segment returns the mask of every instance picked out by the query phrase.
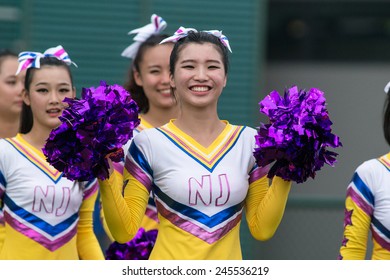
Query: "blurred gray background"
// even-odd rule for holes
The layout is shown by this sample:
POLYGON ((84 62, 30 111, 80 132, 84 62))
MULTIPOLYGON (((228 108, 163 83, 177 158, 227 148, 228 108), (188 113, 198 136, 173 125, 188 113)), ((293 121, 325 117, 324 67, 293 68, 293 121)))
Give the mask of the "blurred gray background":
MULTIPOLYGON (((250 235, 244 221, 241 231, 244 259, 321 260, 336 259, 342 238, 345 190, 356 167, 365 160, 377 157, 388 152, 388 147, 384 140, 381 125, 382 111, 385 98, 383 88, 390 79, 390 0, 246 0, 242 1, 216 0, 154 0, 82 0, 57 1, 53 0, 0 0, 0 48, 9 48, 17 52, 26 50, 39 51, 61 44, 80 68, 73 69, 78 94, 82 87, 97 86, 102 79, 110 83, 123 84, 130 62, 119 55, 132 42, 132 37, 126 33, 149 22, 151 14, 156 13, 168 22, 167 33, 172 34, 179 26, 193 27, 199 30, 210 29, 221 29, 229 39, 232 50, 228 85, 220 102, 221 117, 237 124, 244 124, 255 127, 262 121, 267 121, 259 113, 258 102, 273 89, 283 93, 285 88, 295 85, 303 89, 315 87, 325 92, 334 133, 340 136, 344 147, 334 151, 339 153, 338 162, 334 168, 327 166, 317 174, 315 180, 310 179, 302 184, 294 184, 282 222, 275 236, 267 242, 256 241, 250 235)), ((95 228, 103 249, 108 245, 101 228, 97 222, 95 228)))

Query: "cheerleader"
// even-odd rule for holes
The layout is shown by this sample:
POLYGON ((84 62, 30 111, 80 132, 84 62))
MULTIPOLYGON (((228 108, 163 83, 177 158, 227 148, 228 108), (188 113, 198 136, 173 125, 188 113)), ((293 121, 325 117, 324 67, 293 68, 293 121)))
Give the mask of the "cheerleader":
POLYGON ((0 140, 0 202, 4 215, 5 226, 4 243, 0 251, 0 259, 36 259, 40 260, 61 259, 104 259, 100 246, 93 231, 92 216, 94 205, 97 195, 98 185, 96 180, 85 182, 71 181, 67 179, 47 162, 42 150, 51 131, 60 124, 59 118, 64 108, 63 99, 75 97, 75 90, 69 65, 73 63, 61 45, 56 47, 48 49, 43 53, 25 52, 19 53, 19 65, 17 73, 27 68, 23 93, 23 106, 20 132, 14 137, 0 140))
POLYGON ((245 211, 250 231, 256 239, 267 240, 273 236, 282 218, 292 183, 275 176, 270 187, 267 175, 268 169, 257 167, 253 154, 256 130, 248 127, 234 125, 225 120, 221 120, 218 115, 217 104, 227 81, 229 41, 220 31, 211 31, 199 32, 193 29, 180 28, 173 36, 164 40, 162 44, 175 42, 170 59, 170 85, 176 98, 179 102, 180 113, 177 117, 161 127, 144 130, 134 137, 125 159, 124 180, 125 184, 122 195, 123 180, 111 167, 111 175, 108 179, 100 181, 100 188, 105 216, 112 235, 120 242, 126 242, 136 235, 148 204, 149 194, 153 192, 160 222, 158 237, 149 259, 242 259, 239 232, 243 211, 245 211))

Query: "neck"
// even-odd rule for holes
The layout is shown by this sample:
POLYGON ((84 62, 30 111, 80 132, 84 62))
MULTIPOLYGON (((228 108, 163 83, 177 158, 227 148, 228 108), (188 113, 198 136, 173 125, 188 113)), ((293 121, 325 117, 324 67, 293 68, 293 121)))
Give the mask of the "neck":
POLYGON ((50 134, 51 130, 46 128, 41 128, 35 127, 33 126, 30 132, 26 133, 24 137, 27 142, 30 142, 28 143, 41 151, 42 149, 45 145, 48 138, 50 134))
POLYGON ((159 127, 167 123, 172 119, 177 118, 179 109, 176 105, 175 107, 167 108, 168 109, 162 108, 150 108, 148 112, 144 114, 142 114, 143 119, 147 121, 151 126, 155 127, 159 127))
POLYGON ((200 111, 187 109, 183 110, 179 117, 173 123, 181 130, 190 136, 203 146, 208 147, 220 134, 227 125, 220 120, 218 115, 215 110, 198 110, 200 111))
POLYGON ((19 115, 15 115, 17 116, 12 116, 12 118, 5 118, 1 117, 0 120, 0 138, 8 138, 13 137, 18 133, 20 124, 20 119, 19 115))

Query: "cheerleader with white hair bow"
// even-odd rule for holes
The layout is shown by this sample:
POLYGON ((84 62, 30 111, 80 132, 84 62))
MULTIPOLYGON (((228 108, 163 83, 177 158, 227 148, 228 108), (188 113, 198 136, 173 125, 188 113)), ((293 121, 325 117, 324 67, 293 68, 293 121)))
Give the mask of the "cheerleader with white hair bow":
POLYGON ((22 94, 24 103, 22 110, 20 131, 15 137, 0 139, 0 206, 3 211, 5 224, 4 229, 4 242, 0 252, 0 259, 28 259, 43 260, 66 259, 72 260, 85 259, 105 259, 93 230, 93 211, 98 192, 97 179, 86 182, 72 181, 64 177, 62 173, 48 163, 42 151, 51 132, 61 124, 60 117, 64 109, 63 99, 76 97, 71 71, 69 66, 73 63, 62 46, 47 49, 44 53, 30 52, 23 52, 19 54, 19 67, 17 72, 26 70, 24 89, 22 94))
MULTIPOLYGON (((161 41, 169 36, 161 33, 166 29, 167 25, 166 21, 160 16, 152 14, 150 23, 140 28, 135 29, 129 32, 129 35, 134 34, 133 43, 124 50, 121 55, 131 60, 124 88, 130 92, 132 97, 136 102, 139 108, 140 124, 134 131, 134 136, 143 130, 164 125, 172 119, 177 117, 179 110, 177 102, 172 94, 169 82, 169 59, 173 47, 173 43, 160 45, 161 41)), ((140 226, 140 232, 156 231, 158 227, 158 221, 156 207, 151 194, 149 201, 143 220, 140 226)), ((107 258, 111 259, 124 258, 115 253, 119 244, 114 242, 107 251, 107 258)), ((114 241, 105 221, 103 209, 101 212, 101 218, 104 229, 111 241, 114 241)), ((122 174, 124 162, 121 164, 115 164, 115 172, 122 174)), ((131 139, 123 148, 126 154, 131 143, 131 139)), ((126 250, 130 250, 126 245, 122 245, 126 250)), ((147 254, 141 258, 148 258, 147 254)))
POLYGON ((149 194, 153 193, 160 223, 156 242, 149 258, 154 260, 191 259, 195 260, 242 259, 240 239, 240 226, 244 210, 252 234, 256 239, 267 240, 273 236, 282 218, 292 183, 275 176, 270 187, 267 176, 268 168, 257 166, 253 153, 256 130, 245 126, 235 125, 219 118, 217 107, 218 101, 227 82, 229 42, 222 32, 216 30, 206 31, 198 31, 181 27, 174 35, 165 40, 163 44, 175 42, 170 59, 170 85, 179 102, 180 110, 179 116, 161 127, 144 130, 134 137, 125 159, 124 186, 122 194, 123 179, 111 168, 109 179, 99 181, 104 211, 110 231, 119 242, 126 242, 136 236, 148 202, 149 194))

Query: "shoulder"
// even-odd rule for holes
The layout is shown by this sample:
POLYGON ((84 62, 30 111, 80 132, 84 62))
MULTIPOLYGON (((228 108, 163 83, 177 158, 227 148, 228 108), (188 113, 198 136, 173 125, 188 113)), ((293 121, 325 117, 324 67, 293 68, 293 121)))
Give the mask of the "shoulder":
POLYGON ((373 186, 380 185, 380 181, 381 182, 390 175, 390 167, 386 167, 379 159, 380 158, 376 158, 374 159, 370 159, 363 162, 356 168, 356 172, 355 172, 360 179, 368 186, 373 186))
POLYGON ((356 168, 356 172, 364 174, 370 173, 374 173, 383 169, 384 170, 386 169, 384 165, 380 162, 379 158, 372 158, 374 159, 370 159, 363 162, 356 168))

